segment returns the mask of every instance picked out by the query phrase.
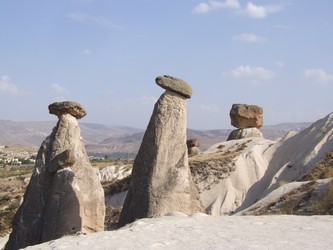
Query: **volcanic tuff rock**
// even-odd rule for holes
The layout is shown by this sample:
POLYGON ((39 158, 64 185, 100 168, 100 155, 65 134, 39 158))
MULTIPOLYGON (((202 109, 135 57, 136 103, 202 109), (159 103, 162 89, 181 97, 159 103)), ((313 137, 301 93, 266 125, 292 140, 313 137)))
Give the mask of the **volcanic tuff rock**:
MULTIPOLYGON (((133 221, 138 218, 161 216, 174 211, 179 211, 188 214, 192 214, 202 209, 197 190, 192 180, 190 170, 188 164, 188 156, 186 142, 186 97, 168 89, 163 93, 156 104, 141 145, 133 166, 131 183, 123 208, 119 221, 118 226, 122 226, 133 221)), ((156 82, 159 86, 162 79, 167 79, 169 85, 177 85, 180 81, 171 77, 157 77, 156 82)))
POLYGON ((98 178, 97 171, 91 166, 85 149, 77 119, 83 117, 85 113, 84 109, 79 104, 70 102, 54 103, 49 106, 50 113, 56 114, 60 119, 52 132, 44 141, 39 149, 34 170, 29 184, 24 195, 24 199, 13 220, 13 230, 5 249, 17 249, 59 238, 65 235, 77 233, 78 232, 89 233, 104 230, 104 224, 105 209, 104 200, 104 193, 98 178))
POLYGON ((227 141, 231 140, 235 140, 240 139, 251 137, 258 137, 263 138, 263 134, 261 133, 259 129, 255 128, 245 128, 243 129, 237 129, 232 131, 227 139, 227 141))
POLYGON ((254 105, 238 104, 233 104, 231 109, 230 111, 231 125, 237 128, 241 129, 246 128, 250 128, 254 127, 258 129, 262 127, 263 123, 263 118, 262 116, 263 112, 263 108, 259 106, 254 105))

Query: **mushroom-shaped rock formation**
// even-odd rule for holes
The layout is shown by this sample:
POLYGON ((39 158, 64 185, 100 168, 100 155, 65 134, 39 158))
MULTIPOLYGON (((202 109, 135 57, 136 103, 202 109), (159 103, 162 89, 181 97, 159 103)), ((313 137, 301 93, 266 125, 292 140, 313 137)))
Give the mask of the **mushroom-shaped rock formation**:
POLYGON ((34 170, 28 186, 24 195, 23 202, 14 217, 12 225, 13 229, 5 248, 7 250, 18 249, 48 241, 79 232, 86 233, 90 233, 104 230, 105 207, 104 200, 104 192, 99 181, 98 172, 91 165, 86 152, 77 119, 84 116, 85 112, 80 104, 72 102, 65 102, 61 103, 54 103, 49 106, 50 113, 57 115, 59 119, 51 134, 46 138, 39 149, 34 170))
POLYGON ((168 76, 156 77, 156 83, 160 86, 166 89, 165 93, 160 97, 156 104, 141 145, 133 166, 131 183, 120 217, 118 225, 120 227, 139 218, 161 216, 174 211, 178 211, 188 214, 192 214, 202 210, 201 204, 197 190, 192 179, 188 163, 188 155, 186 141, 186 98, 190 97, 192 93, 190 86, 182 80, 168 76))

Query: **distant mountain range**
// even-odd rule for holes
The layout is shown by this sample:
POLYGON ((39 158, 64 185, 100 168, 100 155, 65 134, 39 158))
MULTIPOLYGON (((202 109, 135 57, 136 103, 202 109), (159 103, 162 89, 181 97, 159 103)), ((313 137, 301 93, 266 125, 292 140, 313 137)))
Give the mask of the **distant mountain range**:
MULTIPOLYGON (((87 150, 89 155, 131 156, 135 155, 138 150, 144 134, 144 130, 130 127, 88 123, 80 123, 80 126, 87 150)), ((4 120, 0 120, 0 145, 12 145, 35 146, 40 146, 42 142, 51 132, 53 127, 56 125, 54 121, 44 121, 22 122, 4 120)), ((232 129, 206 130, 201 130, 187 129, 188 139, 197 138, 200 140, 201 148, 203 150, 212 145, 219 142, 225 141, 232 129)), ((265 138, 274 140, 283 136, 290 130, 300 130, 308 127, 311 123, 284 123, 276 125, 264 126, 261 130, 265 138)))

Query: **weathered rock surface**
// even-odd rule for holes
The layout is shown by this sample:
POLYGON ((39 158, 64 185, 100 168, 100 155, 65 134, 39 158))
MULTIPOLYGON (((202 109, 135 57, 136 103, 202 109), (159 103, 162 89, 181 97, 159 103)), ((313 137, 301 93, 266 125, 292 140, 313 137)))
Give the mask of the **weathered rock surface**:
POLYGON ((227 139, 227 141, 231 140, 235 140, 252 137, 256 137, 263 138, 263 134, 261 133, 259 129, 255 128, 246 128, 242 129, 237 129, 232 131, 227 139))
POLYGON ((187 214, 191 214, 203 210, 200 202, 198 192, 193 182, 188 164, 188 156, 186 142, 186 100, 184 96, 166 89, 166 91, 155 104, 154 110, 146 131, 139 151, 133 166, 131 183, 123 208, 118 225, 120 227, 139 218, 161 216, 174 211, 179 211, 187 214))
POLYGON ((254 105, 238 104, 233 104, 231 109, 230 111, 231 125, 237 128, 250 128, 254 127, 257 128, 261 128, 263 124, 263 108, 259 106, 254 105))
POLYGON ((190 85, 184 81, 178 78, 172 77, 173 76, 163 75, 165 76, 160 76, 155 79, 155 82, 161 87, 167 90, 169 90, 177 93, 187 98, 191 98, 192 94, 192 89, 190 85))
POLYGON ((200 143, 199 139, 195 138, 187 140, 187 147, 191 148, 192 147, 200 147, 200 143))
POLYGON ((201 150, 200 149, 200 143, 199 139, 195 138, 187 140, 188 155, 191 156, 197 155, 200 154, 201 150))
POLYGON ((70 114, 78 119, 80 119, 86 115, 86 111, 85 110, 79 103, 69 101, 66 101, 62 102, 56 102, 49 105, 49 112, 50 114, 54 114, 59 117, 63 114, 70 114))
POLYGON ((201 151, 199 147, 190 147, 192 148, 188 148, 188 154, 189 156, 193 156, 197 155, 201 153, 201 151))
POLYGON ((65 235, 73 234, 78 232, 89 233, 104 230, 104 224, 105 209, 104 200, 104 193, 99 180, 97 171, 91 165, 88 158, 80 132, 78 122, 76 117, 82 117, 84 112, 80 105, 70 102, 50 104, 50 113, 58 115, 59 119, 51 134, 44 141, 39 149, 34 170, 29 184, 24 195, 24 199, 13 220, 13 230, 5 249, 18 249, 59 238, 65 235))

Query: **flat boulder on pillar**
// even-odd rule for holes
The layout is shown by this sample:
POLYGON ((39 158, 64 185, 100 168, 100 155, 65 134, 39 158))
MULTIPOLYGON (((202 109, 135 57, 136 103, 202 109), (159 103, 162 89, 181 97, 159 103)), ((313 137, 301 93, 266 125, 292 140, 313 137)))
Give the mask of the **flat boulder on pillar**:
POLYGON ((160 76, 155 79, 156 84, 165 89, 168 90, 172 91, 181 95, 187 98, 191 98, 192 96, 192 89, 190 85, 181 79, 171 76, 165 75, 164 76, 160 76))
POLYGON ((247 128, 261 128, 263 124, 263 108, 259 106, 255 105, 239 104, 233 104, 231 109, 230 111, 231 125, 235 127, 240 129, 247 128))
POLYGON ((70 101, 66 101, 62 102, 56 102, 49 105, 49 112, 50 114, 54 114, 59 117, 63 114, 70 114, 78 119, 79 119, 83 118, 86 114, 86 111, 79 103, 70 101))

